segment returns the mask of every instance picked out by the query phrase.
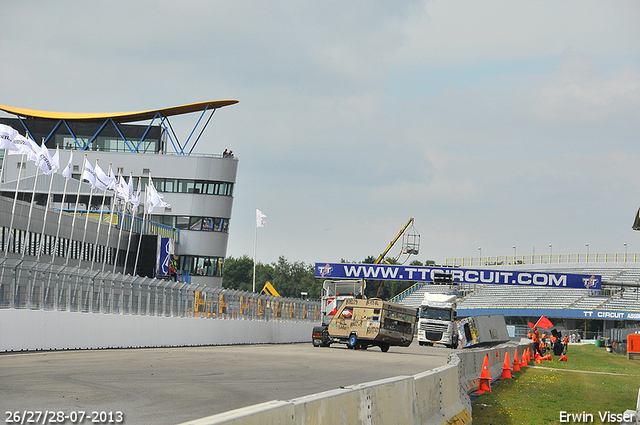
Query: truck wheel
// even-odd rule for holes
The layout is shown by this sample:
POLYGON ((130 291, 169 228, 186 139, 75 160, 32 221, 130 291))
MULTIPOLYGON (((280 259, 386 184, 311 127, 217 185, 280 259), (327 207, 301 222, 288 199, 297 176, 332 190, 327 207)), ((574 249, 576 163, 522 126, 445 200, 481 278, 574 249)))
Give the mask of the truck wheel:
POLYGON ((355 349, 358 343, 358 340, 356 334, 351 334, 349 338, 347 343, 347 347, 351 349, 355 349))
POLYGON ((387 352, 388 352, 390 347, 389 344, 382 344, 380 347, 381 351, 386 353, 387 352))

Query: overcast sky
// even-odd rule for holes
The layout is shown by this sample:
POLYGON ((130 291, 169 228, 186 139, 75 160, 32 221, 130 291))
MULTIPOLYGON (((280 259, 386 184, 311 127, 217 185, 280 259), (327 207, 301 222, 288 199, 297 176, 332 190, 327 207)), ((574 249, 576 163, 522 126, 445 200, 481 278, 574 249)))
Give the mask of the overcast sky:
MULTIPOLYGON (((0 45, 3 61, 0 104, 51 111, 76 112, 111 112, 145 110, 210 100, 237 99, 240 103, 217 111, 196 151, 213 154, 231 148, 240 159, 227 255, 253 255, 256 207, 267 215, 267 227, 258 229, 258 261, 269 264, 281 256, 304 263, 355 261, 380 254, 412 216, 421 238, 419 261, 469 255, 511 255, 532 254, 569 253, 609 252, 640 252, 640 233, 630 229, 640 202, 640 4, 636 1, 288 1, 42 1, 3 1, 0 45)), ((172 120, 186 138, 199 114, 172 120)))

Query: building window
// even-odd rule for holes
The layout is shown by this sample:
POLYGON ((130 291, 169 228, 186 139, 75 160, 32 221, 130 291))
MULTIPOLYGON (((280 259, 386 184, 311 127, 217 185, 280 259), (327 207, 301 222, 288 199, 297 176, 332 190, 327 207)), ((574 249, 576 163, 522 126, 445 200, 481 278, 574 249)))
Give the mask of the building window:
POLYGON ((208 231, 229 233, 229 218, 207 217, 195 217, 183 216, 161 215, 150 215, 149 219, 152 221, 181 230, 202 231, 208 231))
POLYGON ((193 276, 214 276, 212 277, 222 276, 224 259, 220 257, 194 256, 184 255, 180 257, 180 268, 183 272, 187 272, 193 276))

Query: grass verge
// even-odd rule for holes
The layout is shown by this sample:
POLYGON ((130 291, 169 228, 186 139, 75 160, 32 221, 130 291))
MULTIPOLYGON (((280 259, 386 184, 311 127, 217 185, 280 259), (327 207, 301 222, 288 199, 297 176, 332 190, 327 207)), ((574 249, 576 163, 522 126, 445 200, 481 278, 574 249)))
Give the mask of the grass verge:
POLYGON ((498 424, 502 425, 517 424, 552 424, 561 423, 561 411, 581 416, 582 422, 595 423, 609 423, 612 418, 607 412, 616 415, 622 414, 626 409, 635 409, 640 385, 640 361, 628 359, 624 356, 611 353, 591 345, 570 345, 568 352, 568 362, 559 362, 557 357, 538 365, 531 365, 519 372, 512 372, 513 379, 506 379, 493 384, 492 392, 479 396, 473 403, 473 425, 498 424))

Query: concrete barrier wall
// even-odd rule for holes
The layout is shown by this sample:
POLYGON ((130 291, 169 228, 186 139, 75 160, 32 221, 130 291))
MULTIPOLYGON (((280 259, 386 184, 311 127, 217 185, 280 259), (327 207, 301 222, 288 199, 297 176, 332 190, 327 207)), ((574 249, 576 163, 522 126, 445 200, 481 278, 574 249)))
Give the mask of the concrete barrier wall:
POLYGON ((0 352, 31 350, 48 350, 151 347, 232 344, 279 343, 309 342, 313 323, 301 322, 234 320, 105 314, 80 313, 76 312, 11 309, 1 309, 0 314, 0 352))
POLYGON ((382 423, 431 425, 471 423, 472 413, 469 392, 476 390, 484 359, 488 354, 490 375, 492 382, 501 378, 505 355, 508 351, 512 365, 516 347, 520 354, 528 344, 524 339, 521 343, 506 343, 494 348, 462 350, 452 354, 447 365, 412 376, 401 376, 347 387, 286 401, 274 401, 244 408, 188 422, 182 425, 223 425, 284 424, 297 425, 342 424, 357 424, 366 425, 382 423))
POLYGON ((471 422, 471 411, 461 401, 458 380, 458 365, 448 365, 413 376, 401 376, 347 387, 286 401, 274 401, 244 408, 192 421, 185 423, 192 425, 288 424, 295 425, 346 424, 360 424, 365 425, 385 423, 438 425, 448 423, 466 424, 471 422))

